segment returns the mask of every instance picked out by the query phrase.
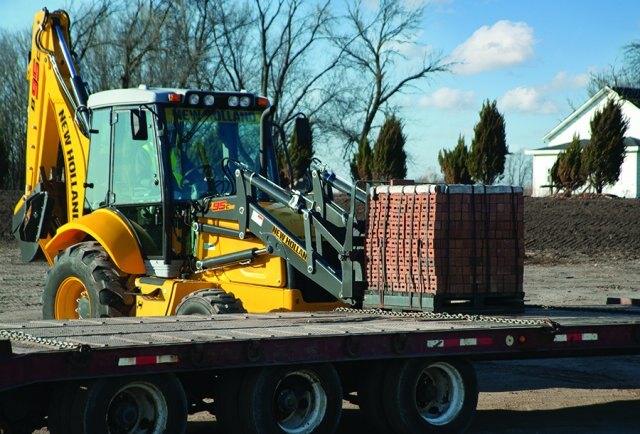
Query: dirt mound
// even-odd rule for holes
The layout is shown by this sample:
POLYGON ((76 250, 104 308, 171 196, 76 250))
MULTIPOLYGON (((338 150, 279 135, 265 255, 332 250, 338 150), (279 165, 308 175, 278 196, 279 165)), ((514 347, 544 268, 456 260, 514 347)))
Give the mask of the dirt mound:
POLYGON ((525 198, 525 247, 529 260, 563 260, 570 261, 586 257, 611 260, 640 258, 640 200, 603 197, 595 198, 525 198))
MULTIPOLYGON (((622 259, 640 259, 640 200, 600 197, 580 198, 525 198, 525 243, 528 262, 546 262, 582 260, 587 257, 611 260, 622 259)), ((13 239, 11 231, 11 219, 14 207, 21 193, 20 191, 0 191, 0 238, 5 241, 13 239)))

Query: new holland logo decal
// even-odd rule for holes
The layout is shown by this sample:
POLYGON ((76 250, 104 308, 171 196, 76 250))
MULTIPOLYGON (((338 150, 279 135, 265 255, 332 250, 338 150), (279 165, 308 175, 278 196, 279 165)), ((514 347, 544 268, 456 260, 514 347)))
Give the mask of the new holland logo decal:
POLYGON ((272 232, 279 240, 295 253, 303 260, 306 261, 307 259, 307 252, 299 245, 284 233, 275 227, 273 227, 272 232))

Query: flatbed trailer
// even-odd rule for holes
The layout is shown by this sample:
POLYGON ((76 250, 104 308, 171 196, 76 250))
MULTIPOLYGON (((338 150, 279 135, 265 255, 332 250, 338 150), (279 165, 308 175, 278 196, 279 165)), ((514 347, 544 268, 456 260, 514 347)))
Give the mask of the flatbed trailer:
POLYGON ((2 425, 6 432, 27 432, 46 424, 52 432, 183 432, 188 413, 207 409, 216 415, 226 432, 332 432, 338 426, 342 397, 349 397, 361 407, 363 422, 382 432, 462 432, 470 425, 477 402, 477 386, 472 363, 486 360, 640 354, 640 308, 632 306, 609 306, 594 308, 558 308, 528 307, 524 314, 492 316, 345 310, 317 313, 236 314, 209 316, 86 319, 61 321, 47 320, 0 324, 0 396, 2 425))

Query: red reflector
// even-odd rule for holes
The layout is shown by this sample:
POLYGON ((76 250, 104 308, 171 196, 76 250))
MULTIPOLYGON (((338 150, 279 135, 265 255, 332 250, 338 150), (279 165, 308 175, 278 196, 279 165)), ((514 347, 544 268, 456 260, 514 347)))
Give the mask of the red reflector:
POLYGON ((269 102, 267 98, 259 97, 256 98, 257 105, 258 107, 265 108, 269 106, 269 102))
POLYGON ((152 365, 159 364, 176 363, 180 360, 177 355, 153 355, 149 356, 123 357, 118 359, 118 366, 135 366, 152 365))
POLYGON ((182 98, 182 95, 173 93, 168 95, 169 102, 175 102, 173 103, 179 102, 177 103, 181 102, 182 98))
POLYGON ((152 365, 157 363, 157 357, 155 356, 139 356, 137 357, 136 358, 136 365, 152 365))

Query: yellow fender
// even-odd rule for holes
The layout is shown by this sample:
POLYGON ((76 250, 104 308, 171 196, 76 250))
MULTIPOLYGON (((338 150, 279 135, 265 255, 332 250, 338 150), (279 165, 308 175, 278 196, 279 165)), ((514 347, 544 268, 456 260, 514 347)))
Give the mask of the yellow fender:
POLYGON ((135 235, 129 227, 117 213, 107 209, 100 209, 76 219, 58 228, 56 235, 44 246, 43 250, 50 264, 58 253, 90 236, 100 243, 117 267, 125 273, 138 275, 147 274, 142 257, 141 250, 135 235))

